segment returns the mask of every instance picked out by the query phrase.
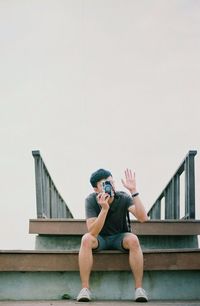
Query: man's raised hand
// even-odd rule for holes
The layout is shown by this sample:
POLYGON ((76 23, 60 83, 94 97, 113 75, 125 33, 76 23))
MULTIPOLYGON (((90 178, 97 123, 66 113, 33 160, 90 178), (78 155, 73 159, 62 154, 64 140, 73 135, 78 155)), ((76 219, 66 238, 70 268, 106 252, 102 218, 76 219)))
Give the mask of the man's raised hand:
POLYGON ((135 172, 131 172, 133 171, 129 169, 126 169, 125 172, 125 179, 121 179, 123 186, 129 190, 131 194, 137 192, 136 183, 135 172))

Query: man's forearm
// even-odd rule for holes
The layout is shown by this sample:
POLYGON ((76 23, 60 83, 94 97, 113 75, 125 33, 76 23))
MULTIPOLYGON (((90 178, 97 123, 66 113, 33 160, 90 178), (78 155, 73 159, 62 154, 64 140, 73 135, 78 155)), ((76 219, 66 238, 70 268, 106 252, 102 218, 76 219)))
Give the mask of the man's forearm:
POLYGON ((148 220, 148 216, 147 215, 146 210, 139 196, 136 196, 135 198, 134 196, 133 203, 135 207, 135 214, 138 220, 142 222, 146 221, 148 220))
POLYGON ((100 213, 93 223, 88 227, 88 230, 90 234, 96 237, 100 232, 103 227, 108 211, 108 209, 102 209, 100 213))

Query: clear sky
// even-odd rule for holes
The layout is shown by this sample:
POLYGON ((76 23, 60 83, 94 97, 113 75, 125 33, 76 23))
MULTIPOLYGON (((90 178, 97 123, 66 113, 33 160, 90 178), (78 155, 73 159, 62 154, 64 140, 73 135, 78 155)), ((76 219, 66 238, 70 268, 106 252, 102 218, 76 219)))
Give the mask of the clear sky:
MULTIPOLYGON (((194 0, 81 0, 9 0, 0 0, 0 139, 1 143, 0 160, 0 249, 34 248, 34 236, 28 234, 28 219, 36 217, 34 163, 30 151, 39 149, 56 185, 76 218, 84 218, 84 200, 87 194, 92 191, 89 182, 90 173, 101 167, 111 170, 118 189, 122 189, 121 181, 126 167, 135 170, 139 192, 147 210, 152 204, 190 149, 197 149, 200 155, 200 59, 200 1, 194 0)), ((196 189, 199 190, 200 174, 200 156, 196 156, 196 189)), ((197 206, 200 202, 200 198, 197 192, 197 206)))

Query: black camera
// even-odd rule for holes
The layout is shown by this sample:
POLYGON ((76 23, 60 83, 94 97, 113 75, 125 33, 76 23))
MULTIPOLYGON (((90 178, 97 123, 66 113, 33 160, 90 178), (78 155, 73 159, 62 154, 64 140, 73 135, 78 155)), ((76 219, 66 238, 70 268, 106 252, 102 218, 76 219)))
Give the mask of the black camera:
POLYGON ((114 196, 114 191, 111 183, 109 182, 111 181, 105 181, 103 182, 102 183, 103 191, 111 196, 114 196))

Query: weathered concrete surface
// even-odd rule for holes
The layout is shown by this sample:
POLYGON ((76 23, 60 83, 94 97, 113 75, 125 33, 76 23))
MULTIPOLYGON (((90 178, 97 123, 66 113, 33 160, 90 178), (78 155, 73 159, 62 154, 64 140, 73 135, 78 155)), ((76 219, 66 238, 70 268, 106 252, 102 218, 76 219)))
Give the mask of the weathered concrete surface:
MULTIPOLYGON (((79 303, 75 301, 67 301, 62 300, 64 301, 2 301, 0 302, 0 306, 65 306, 81 305, 96 306, 129 306, 134 304, 135 305, 141 305, 140 303, 137 303, 133 301, 97 301, 86 303, 79 303)), ((161 301, 163 302, 157 301, 150 301, 145 305, 150 306, 172 306, 170 305, 177 306, 200 306, 200 301, 161 301)))
MULTIPOLYGON (((162 249, 185 248, 186 245, 188 249, 189 248, 198 248, 198 241, 197 236, 155 236, 148 235, 150 236, 138 236, 141 246, 143 250, 148 249, 157 249, 155 248, 162 249)), ((35 249, 38 250, 79 250, 81 241, 81 236, 74 236, 70 235, 66 236, 46 235, 38 235, 35 239, 35 249)))
MULTIPOLYGON (((79 292, 81 287, 79 272, 22 272, 0 272, 0 301, 8 300, 12 301, 35 300, 55 300, 60 301, 64 293, 67 294, 74 300, 79 292)), ((144 274, 144 281, 143 286, 150 300, 166 301, 167 300, 194 300, 192 301, 200 300, 200 292, 199 288, 200 280, 200 271, 146 271, 144 274)), ((134 297, 134 284, 131 272, 124 272, 116 273, 108 270, 106 273, 97 272, 92 273, 91 278, 91 286, 92 298, 96 301, 109 300, 114 301, 125 300, 132 300, 134 297)))

